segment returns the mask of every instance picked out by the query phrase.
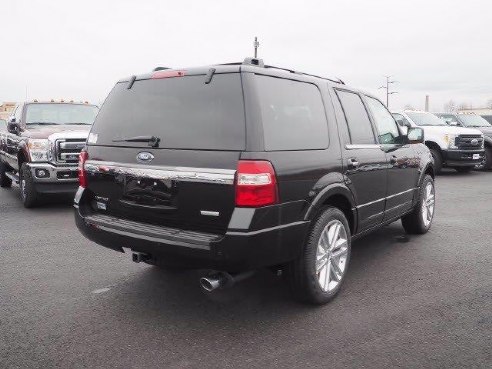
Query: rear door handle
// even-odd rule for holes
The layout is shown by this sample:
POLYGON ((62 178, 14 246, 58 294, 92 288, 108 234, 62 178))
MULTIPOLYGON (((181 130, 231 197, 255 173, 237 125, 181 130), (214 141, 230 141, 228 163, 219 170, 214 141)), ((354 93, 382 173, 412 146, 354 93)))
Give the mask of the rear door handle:
POLYGON ((349 159, 348 160, 348 165, 349 169, 354 169, 358 168, 360 164, 359 163, 356 158, 351 158, 349 159))

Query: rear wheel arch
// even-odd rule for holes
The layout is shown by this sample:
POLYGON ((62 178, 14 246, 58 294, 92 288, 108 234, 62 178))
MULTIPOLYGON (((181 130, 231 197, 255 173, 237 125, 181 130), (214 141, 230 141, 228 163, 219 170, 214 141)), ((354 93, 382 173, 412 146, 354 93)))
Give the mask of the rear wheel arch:
POLYGON ((356 217, 354 212, 355 204, 352 194, 348 188, 341 184, 328 186, 318 194, 306 213, 304 218, 307 220, 314 220, 321 210, 329 206, 335 207, 343 212, 349 223, 351 235, 352 233, 353 235, 356 228, 356 217))

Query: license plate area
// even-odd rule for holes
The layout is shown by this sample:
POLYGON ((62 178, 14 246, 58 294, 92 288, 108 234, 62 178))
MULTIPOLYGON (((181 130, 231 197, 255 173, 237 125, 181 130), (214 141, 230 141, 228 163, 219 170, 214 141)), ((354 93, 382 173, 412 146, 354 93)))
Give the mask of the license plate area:
POLYGON ((473 155, 472 159, 475 160, 481 159, 480 158, 480 154, 473 154, 473 155))
POLYGON ((178 188, 177 181, 168 179, 139 178, 131 176, 125 176, 123 188, 123 193, 122 200, 138 205, 153 206, 162 206, 166 207, 177 208, 178 188))

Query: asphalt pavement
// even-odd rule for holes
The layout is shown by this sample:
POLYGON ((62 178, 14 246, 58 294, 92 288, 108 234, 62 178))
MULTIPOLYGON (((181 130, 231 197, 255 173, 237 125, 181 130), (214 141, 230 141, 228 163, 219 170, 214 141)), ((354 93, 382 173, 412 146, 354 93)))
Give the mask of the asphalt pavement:
POLYGON ((131 262, 130 256, 105 249, 83 238, 75 228, 71 203, 63 202, 30 210, 21 207, 18 188, 0 189, 0 368, 219 368, 393 368, 397 367, 428 368, 490 368, 492 364, 492 173, 459 174, 450 170, 437 178, 437 205, 434 223, 428 235, 406 238, 399 221, 355 243, 346 283, 338 297, 330 304, 320 307, 306 306, 292 301, 283 279, 269 272, 263 272, 231 289, 208 294, 202 291, 198 284, 199 272, 167 272, 151 266, 131 262))

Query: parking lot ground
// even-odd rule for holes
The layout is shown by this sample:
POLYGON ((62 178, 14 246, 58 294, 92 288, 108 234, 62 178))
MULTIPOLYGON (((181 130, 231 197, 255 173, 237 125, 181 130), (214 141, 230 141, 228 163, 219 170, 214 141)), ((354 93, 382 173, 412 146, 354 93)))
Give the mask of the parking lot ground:
POLYGON ((108 368, 257 368, 426 367, 490 367, 492 362, 492 173, 459 174, 449 170, 437 179, 437 214, 432 228, 427 235, 405 238, 399 221, 355 243, 347 280, 339 296, 331 303, 322 307, 305 306, 292 301, 282 279, 268 272, 263 272, 231 289, 208 294, 201 291, 198 282, 199 273, 194 271, 169 273, 151 266, 131 263, 129 255, 116 253, 93 244, 79 234, 73 222, 72 209, 68 202, 31 210, 22 209, 18 188, 0 191, 0 368, 108 368))

